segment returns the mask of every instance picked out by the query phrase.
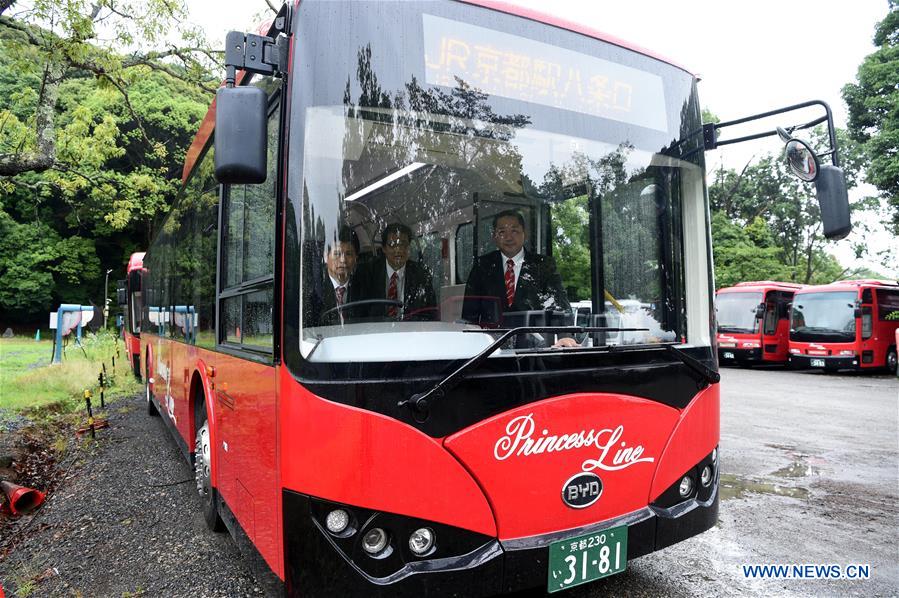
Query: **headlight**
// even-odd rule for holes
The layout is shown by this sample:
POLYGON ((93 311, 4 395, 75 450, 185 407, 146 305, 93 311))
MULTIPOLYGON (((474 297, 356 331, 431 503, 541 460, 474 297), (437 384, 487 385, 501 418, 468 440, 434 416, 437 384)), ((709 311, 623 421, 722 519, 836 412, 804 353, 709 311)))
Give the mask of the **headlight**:
POLYGON ((680 496, 685 498, 689 496, 692 492, 694 483, 693 484, 693 479, 689 476, 684 476, 681 481, 679 486, 679 490, 680 496))
POLYGON ((368 553, 372 555, 378 554, 386 548, 388 541, 387 533, 381 528, 374 528, 366 532, 362 540, 363 549, 368 553))
POLYGON ((712 478, 712 470, 710 466, 707 465, 703 467, 701 472, 700 479, 701 483, 703 487, 707 487, 711 484, 712 478))
POLYGON ((332 533, 339 534, 345 530, 349 523, 349 515, 344 509, 336 509, 329 512, 326 519, 326 528, 332 533))
POLYGON ((417 556, 422 556, 428 553, 433 548, 435 540, 435 534, 430 528, 421 528, 414 531, 411 535, 409 541, 410 550, 417 556))

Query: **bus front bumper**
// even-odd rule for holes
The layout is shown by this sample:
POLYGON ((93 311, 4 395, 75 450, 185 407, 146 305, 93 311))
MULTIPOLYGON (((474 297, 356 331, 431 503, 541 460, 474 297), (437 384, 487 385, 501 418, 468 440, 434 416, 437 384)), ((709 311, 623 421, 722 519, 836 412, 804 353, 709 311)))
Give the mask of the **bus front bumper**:
POLYGON ((750 349, 719 347, 718 352, 719 362, 724 364, 731 363, 754 362, 759 362, 763 360, 762 348, 752 348, 750 349))
MULTIPOLYGON (((710 529, 717 521, 719 500, 717 478, 711 497, 705 501, 692 499, 668 508, 649 506, 624 516, 586 527, 544 535, 505 541, 490 539, 473 551, 455 558, 425 559, 411 563, 388 575, 376 577, 362 570, 355 561, 374 558, 358 551, 348 558, 331 536, 314 518, 313 498, 286 490, 283 494, 285 551, 285 587, 287 595, 342 596, 488 596, 547 586, 549 547, 554 542, 623 525, 628 525, 627 560, 661 549, 710 529)), ((398 542, 405 542, 407 538, 394 538, 398 542)))
POLYGON ((853 356, 838 357, 830 356, 820 356, 796 354, 790 355, 790 365, 795 368, 800 369, 824 369, 830 371, 844 369, 860 369, 859 356, 853 356))

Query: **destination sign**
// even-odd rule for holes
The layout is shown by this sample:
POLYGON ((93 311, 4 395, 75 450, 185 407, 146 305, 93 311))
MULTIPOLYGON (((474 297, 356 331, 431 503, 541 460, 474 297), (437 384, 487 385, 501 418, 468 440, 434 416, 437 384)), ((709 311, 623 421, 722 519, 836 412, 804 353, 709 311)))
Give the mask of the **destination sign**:
POLYGON ((458 86, 457 78, 485 93, 605 118, 666 132, 668 125, 662 78, 641 70, 537 41, 431 15, 423 15, 426 81, 430 84, 451 87, 458 86))

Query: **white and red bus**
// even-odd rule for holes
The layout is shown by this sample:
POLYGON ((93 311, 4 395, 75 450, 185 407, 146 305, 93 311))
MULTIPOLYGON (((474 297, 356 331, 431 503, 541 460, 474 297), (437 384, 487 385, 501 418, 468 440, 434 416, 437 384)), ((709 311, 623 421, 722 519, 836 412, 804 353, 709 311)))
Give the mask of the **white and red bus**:
POLYGON ((142 281, 144 252, 138 252, 131 255, 126 266, 126 279, 119 281, 118 296, 118 302, 123 312, 123 337, 126 356, 135 376, 140 380, 142 371, 140 363, 140 334, 143 315, 142 288, 141 290, 142 281))
POLYGON ((733 363, 744 365, 756 363, 786 364, 789 360, 790 307, 794 293, 805 285, 772 281, 747 281, 716 291, 716 312, 718 351, 719 360, 722 364, 733 363))
MULTIPOLYGON (((556 591, 625 570, 627 562, 713 527, 718 511, 719 380, 714 340, 712 266, 703 151, 724 143, 715 133, 726 124, 702 126, 694 74, 665 60, 584 27, 492 2, 309 2, 286 5, 264 36, 229 33, 226 52, 228 75, 187 156, 182 192, 145 256, 144 317, 141 338, 149 410, 159 412, 195 469, 206 522, 248 545, 287 593, 310 595, 490 595, 538 586, 556 591), (623 331, 608 314, 609 297, 641 305, 643 327, 623 331), (593 307, 576 320, 571 304, 585 301, 593 307)), ((849 231, 844 184, 832 150, 832 166, 821 166, 818 190, 828 235, 849 231)), ((803 173, 819 168, 814 155, 790 138, 803 173)))
POLYGON ((882 369, 895 373, 897 369, 896 331, 899 327, 899 283, 892 281, 866 279, 840 281, 825 285, 809 287, 796 292, 792 308, 790 336, 790 362, 797 367, 820 368, 828 370, 849 369, 861 370, 882 369))

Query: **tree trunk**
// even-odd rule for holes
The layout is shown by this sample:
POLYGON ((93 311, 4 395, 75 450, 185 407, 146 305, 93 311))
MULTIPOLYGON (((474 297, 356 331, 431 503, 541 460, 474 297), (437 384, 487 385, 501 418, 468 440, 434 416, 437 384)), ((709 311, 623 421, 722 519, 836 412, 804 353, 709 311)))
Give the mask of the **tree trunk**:
POLYGON ((0 176, 12 176, 26 172, 39 172, 49 169, 55 162, 55 132, 54 127, 55 107, 58 95, 59 85, 65 69, 58 64, 48 63, 45 68, 41 90, 36 110, 35 131, 37 148, 35 152, 7 154, 0 154, 0 176))

